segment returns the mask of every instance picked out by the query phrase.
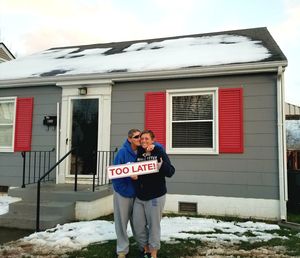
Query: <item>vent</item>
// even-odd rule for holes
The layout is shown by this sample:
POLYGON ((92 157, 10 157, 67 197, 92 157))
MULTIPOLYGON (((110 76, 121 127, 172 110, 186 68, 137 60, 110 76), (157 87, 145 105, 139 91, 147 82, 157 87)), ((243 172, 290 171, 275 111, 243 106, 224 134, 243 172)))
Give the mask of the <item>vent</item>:
POLYGON ((179 202, 179 212, 197 213, 197 203, 185 202, 179 202))
POLYGON ((4 186, 0 185, 0 193, 7 193, 8 191, 8 186, 4 186))

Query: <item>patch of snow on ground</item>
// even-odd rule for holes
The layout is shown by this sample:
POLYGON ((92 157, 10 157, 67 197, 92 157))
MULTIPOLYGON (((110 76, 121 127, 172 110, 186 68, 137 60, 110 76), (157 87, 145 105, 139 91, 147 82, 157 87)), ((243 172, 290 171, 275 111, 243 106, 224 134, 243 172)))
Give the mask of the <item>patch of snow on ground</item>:
POLYGON ((12 196, 7 196, 7 194, 3 194, 5 195, 0 196, 0 215, 2 215, 8 212, 9 210, 9 204, 15 202, 22 200, 20 199, 22 198, 10 197, 12 196))
MULTIPOLYGON (((269 240, 273 238, 283 238, 273 234, 264 231, 280 229, 278 225, 259 222, 253 222, 249 221, 244 223, 226 222, 214 219, 200 218, 178 217, 172 218, 168 217, 164 217, 161 222, 161 240, 172 243, 177 239, 196 239, 208 242, 223 242, 238 243, 242 241, 248 241, 252 242, 269 240), (251 232, 251 237, 243 234, 247 232, 251 232)), ((79 249, 92 243, 99 242, 103 242, 116 239, 114 226, 114 222, 108 221, 97 220, 93 221, 89 221, 63 224, 43 232, 34 233, 22 240, 34 245, 47 246, 57 249, 61 248, 74 249, 79 249)), ((128 232, 129 236, 133 235, 129 226, 128 232)))

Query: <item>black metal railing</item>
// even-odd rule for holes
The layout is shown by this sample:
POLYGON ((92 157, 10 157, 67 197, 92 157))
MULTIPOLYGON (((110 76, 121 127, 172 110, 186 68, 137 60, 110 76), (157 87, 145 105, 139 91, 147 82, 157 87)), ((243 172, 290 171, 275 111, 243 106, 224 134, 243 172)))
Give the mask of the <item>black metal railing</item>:
POLYGON ((111 151, 97 151, 97 172, 96 170, 93 174, 93 191, 95 191, 95 186, 99 186, 106 185, 111 183, 107 175, 107 169, 106 171, 107 166, 112 165, 116 154, 118 150, 117 147, 115 150, 111 151))
MULTIPOLYGON (((95 191, 95 185, 99 186, 111 183, 110 182, 107 176, 106 168, 113 163, 114 158, 117 151, 117 147, 114 151, 97 151, 97 170, 93 174, 93 191, 95 191)), ((72 153, 75 155, 75 163, 74 186, 74 191, 77 191, 78 171, 78 148, 73 148, 68 152, 56 163, 43 174, 37 181, 37 195, 36 218, 36 232, 40 231, 40 202, 41 182, 45 182, 45 179, 49 177, 51 172, 63 161, 72 153)))
MULTIPOLYGON (((21 153, 23 160, 23 169, 22 184, 22 188, 25 188, 26 185, 33 184, 37 183, 37 182, 46 172, 50 167, 52 165, 51 163, 55 162, 55 148, 51 149, 53 150, 45 151, 26 151, 21 152, 21 153)), ((49 176, 44 178, 44 181, 50 181, 55 179, 49 176)))
MULTIPOLYGON (((56 163, 40 178, 38 179, 37 184, 37 192, 36 218, 36 232, 39 232, 40 230, 40 196, 41 182, 47 177, 48 177, 51 172, 63 161, 73 152, 77 150, 76 149, 75 147, 68 152, 56 163)), ((77 160, 77 156, 75 152, 76 157, 75 170, 74 191, 77 191, 77 177, 78 169, 77 171, 78 166, 77 165, 78 161, 77 160)))

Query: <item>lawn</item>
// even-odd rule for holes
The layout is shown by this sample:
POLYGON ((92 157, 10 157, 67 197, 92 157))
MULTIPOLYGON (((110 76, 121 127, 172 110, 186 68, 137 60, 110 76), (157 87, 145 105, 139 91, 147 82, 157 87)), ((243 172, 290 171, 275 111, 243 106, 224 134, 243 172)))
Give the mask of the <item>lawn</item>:
MULTIPOLYGON (((182 257, 187 256, 187 255, 191 256, 196 254, 198 249, 203 244, 196 240, 190 241, 192 240, 181 240, 176 243, 172 244, 162 242, 161 250, 159 253, 159 258, 182 257)), ((86 248, 83 248, 82 250, 74 252, 68 254, 70 258, 77 258, 81 257, 90 258, 94 257, 95 258, 115 258, 115 251, 116 241, 109 241, 105 243, 94 244, 90 245, 86 248)), ((132 237, 130 239, 130 252, 127 258, 138 258, 138 249, 136 244, 132 237)))
MULTIPOLYGON (((185 232, 195 236, 194 240, 192 236, 185 239, 172 239, 172 241, 162 242, 161 249, 159 252, 159 258, 168 258, 193 257, 198 255, 205 256, 208 254, 218 255, 222 255, 226 254, 226 257, 282 257, 282 255, 291 256, 300 256, 300 236, 299 232, 294 230, 283 227, 280 227, 280 229, 263 231, 273 236, 273 238, 269 240, 259 241, 240 241, 236 242, 212 241, 204 241, 197 239, 197 235, 202 234, 208 234, 208 239, 210 233, 211 233, 211 237, 216 237, 216 234, 222 236, 229 233, 222 229, 216 230, 212 232, 199 232, 189 231, 185 232)), ((68 257, 73 258, 111 258, 115 257, 115 252, 116 240, 111 240, 104 243, 94 243, 78 251, 68 253, 68 257)), ((133 238, 130 238, 130 252, 127 258, 138 258, 138 248, 133 238)), ((257 234, 250 231, 246 231, 243 233, 238 232, 232 233, 238 237, 247 237, 249 240, 257 234)), ((236 224, 244 220, 235 218, 218 218, 224 221, 236 221, 236 224)), ((112 220, 111 216, 105 219, 112 220)))
POLYGON ((288 222, 291 222, 300 224, 300 214, 295 212, 288 212, 287 219, 288 222))

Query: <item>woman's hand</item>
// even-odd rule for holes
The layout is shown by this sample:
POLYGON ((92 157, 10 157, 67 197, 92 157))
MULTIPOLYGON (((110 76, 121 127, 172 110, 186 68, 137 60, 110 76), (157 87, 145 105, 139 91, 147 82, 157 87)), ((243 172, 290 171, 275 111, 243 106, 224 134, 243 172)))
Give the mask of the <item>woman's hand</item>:
POLYGON ((146 151, 150 152, 156 147, 154 146, 156 145, 153 144, 149 145, 146 149, 146 151))
POLYGON ((138 179, 138 175, 132 175, 131 178, 133 180, 137 180, 138 179))
POLYGON ((161 156, 159 163, 158 161, 158 169, 159 171, 163 163, 163 160, 161 156))

